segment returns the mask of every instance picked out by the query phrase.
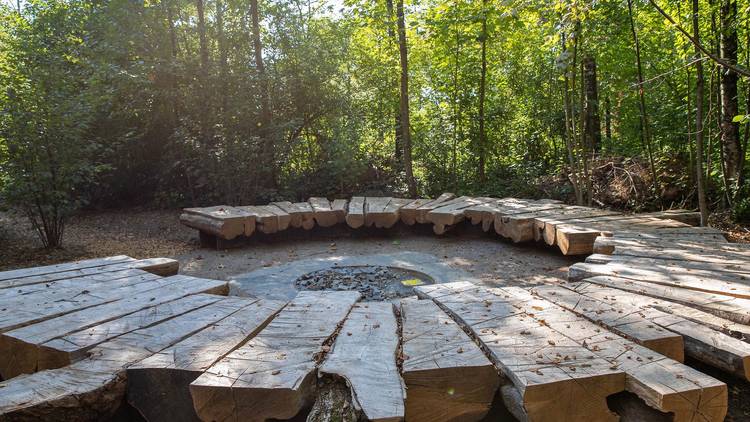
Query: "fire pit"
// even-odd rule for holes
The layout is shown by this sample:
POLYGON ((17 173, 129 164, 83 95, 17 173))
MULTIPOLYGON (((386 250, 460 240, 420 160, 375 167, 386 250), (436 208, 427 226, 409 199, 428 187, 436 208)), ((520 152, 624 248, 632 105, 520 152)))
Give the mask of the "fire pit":
POLYGON ((363 256, 338 256, 315 259, 299 260, 272 267, 264 268, 238 276, 230 282, 230 294, 282 300, 290 300, 301 290, 349 290, 361 292, 364 300, 380 301, 393 300, 414 295, 413 288, 419 285, 444 283, 459 280, 479 282, 468 273, 451 267, 433 255, 414 252, 404 252, 397 254, 382 254, 363 256))
POLYGON ((384 301, 406 297, 414 295, 413 288, 417 286, 434 283, 429 277, 422 273, 384 266, 365 266, 343 267, 337 267, 306 274, 295 281, 295 287, 300 290, 350 290, 357 291, 362 294, 363 300, 372 301, 384 301))

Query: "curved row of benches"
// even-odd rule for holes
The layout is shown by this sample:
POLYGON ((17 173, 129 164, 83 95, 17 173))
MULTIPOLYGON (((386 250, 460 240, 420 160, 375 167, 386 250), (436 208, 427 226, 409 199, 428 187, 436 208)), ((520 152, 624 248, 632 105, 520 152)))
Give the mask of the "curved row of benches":
POLYGON ((330 202, 325 198, 312 198, 302 203, 276 202, 261 206, 217 206, 202 208, 186 208, 180 218, 182 223, 199 231, 205 244, 222 246, 221 241, 251 236, 257 231, 270 234, 296 228, 307 230, 317 226, 328 227, 344 223, 353 230, 363 227, 390 228, 400 222, 407 225, 431 224, 435 233, 440 235, 465 221, 481 226, 484 231, 493 230, 498 234, 515 242, 543 241, 549 245, 557 245, 564 255, 591 254, 595 237, 615 231, 626 233, 652 233, 661 236, 719 241, 724 239, 721 231, 710 228, 695 228, 697 213, 680 210, 645 214, 631 215, 588 207, 572 206, 553 200, 528 200, 512 198, 466 197, 445 193, 435 199, 409 199, 385 197, 354 197, 349 200, 339 199, 330 202))
MULTIPOLYGON (((284 420, 309 409, 309 420, 320 421, 343 416, 373 420, 476 421, 486 417, 496 396, 518 420, 644 420, 721 421, 727 413, 727 385, 682 363, 687 356, 742 379, 750 380, 750 247, 728 243, 719 232, 656 216, 628 216, 545 201, 451 197, 447 194, 436 200, 395 200, 391 198, 353 198, 344 205, 311 199, 312 214, 272 211, 265 205, 265 218, 254 208, 217 207, 209 211, 187 210, 182 221, 216 236, 246 235, 256 230, 271 232, 285 228, 346 223, 351 227, 389 227, 397 223, 432 223, 439 234, 465 220, 521 240, 551 240, 566 253, 579 253, 585 240, 594 254, 570 268, 568 283, 506 288, 500 274, 494 288, 462 281, 417 287, 417 298, 404 299, 396 306, 383 302, 361 302, 357 292, 301 292, 290 302, 216 296, 226 292, 226 283, 176 275, 176 262, 168 259, 138 260, 123 256, 0 273, 0 376, 0 420, 89 420, 110 417, 124 398, 148 420, 284 420)), ((672 213, 682 219, 692 218, 689 212, 672 213)))

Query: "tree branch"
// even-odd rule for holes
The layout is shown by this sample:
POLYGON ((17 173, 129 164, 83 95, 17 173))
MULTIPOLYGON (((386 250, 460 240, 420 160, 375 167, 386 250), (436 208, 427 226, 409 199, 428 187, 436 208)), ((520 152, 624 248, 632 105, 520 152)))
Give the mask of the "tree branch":
POLYGON ((660 7, 656 4, 655 0, 649 0, 650 4, 681 33, 698 49, 711 60, 725 68, 733 71, 738 74, 746 77, 750 77, 750 71, 742 67, 731 64, 713 54, 708 50, 698 41, 694 38, 683 28, 668 14, 660 7))

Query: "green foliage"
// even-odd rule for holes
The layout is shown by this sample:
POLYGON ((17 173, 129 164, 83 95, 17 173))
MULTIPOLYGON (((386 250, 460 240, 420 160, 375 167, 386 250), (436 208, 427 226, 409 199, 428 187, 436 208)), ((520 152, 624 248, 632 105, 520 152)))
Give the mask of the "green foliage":
MULTIPOLYGON (((394 16, 386 0, 348 0, 341 2, 286 0, 260 0, 260 27, 264 73, 255 62, 249 0, 204 0, 205 28, 198 26, 198 0, 128 1, 31 0, 19 11, 3 6, 0 13, 0 190, 9 203, 25 210, 36 221, 48 245, 58 243, 65 217, 81 205, 109 206, 154 203, 171 206, 260 202, 272 199, 300 199, 312 195, 343 196, 366 192, 404 194, 406 185, 398 142, 399 58, 394 16), (205 33, 208 62, 201 62, 201 31, 205 33), (266 96, 270 118, 263 114, 266 96)), ((665 184, 679 179, 679 193, 667 199, 680 206, 693 205, 694 48, 645 1, 634 0, 634 17, 641 44, 645 83, 638 88, 629 13, 620 0, 546 0, 516 1, 423 0, 405 1, 414 170, 423 196, 448 191, 481 194, 531 196, 569 193, 564 100, 565 79, 577 81, 571 92, 572 114, 580 116, 580 58, 593 57, 597 64, 602 140, 597 156, 576 146, 575 153, 595 163, 608 156, 640 157, 644 152, 637 89, 644 89, 659 174, 664 173, 665 184), (486 43, 485 150, 480 144, 479 108, 482 40, 486 43), (486 151, 486 180, 478 180, 479 152, 486 151), (549 187, 548 180, 563 181, 549 187)), ((712 203, 725 197, 718 132, 718 69, 706 63, 706 161, 712 203)), ((706 46, 715 51, 718 31, 712 24, 719 2, 701 0, 701 29, 706 46)), ((684 3, 659 2, 682 25, 689 26, 689 9, 684 3)), ((748 110, 741 106, 735 121, 746 135, 748 110)), ((741 80, 739 104, 746 104, 747 80, 741 80)), ((737 194, 736 216, 744 215, 744 196, 737 194)), ((748 45, 740 42, 740 61, 748 61, 748 45)), ((742 42, 749 31, 743 20, 737 27, 742 42)), ((640 203, 658 204, 660 198, 648 197, 640 203)), ((747 0, 741 1, 738 9, 747 10, 747 0)))

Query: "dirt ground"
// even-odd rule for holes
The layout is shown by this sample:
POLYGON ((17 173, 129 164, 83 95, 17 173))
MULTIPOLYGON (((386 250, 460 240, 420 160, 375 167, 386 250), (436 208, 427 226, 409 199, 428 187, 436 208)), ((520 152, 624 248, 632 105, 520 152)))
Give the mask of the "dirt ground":
POLYGON ((158 257, 170 257, 180 260, 180 273, 210 278, 225 279, 263 267, 301 259, 341 255, 363 255, 414 251, 432 254, 445 260, 449 265, 465 270, 488 283, 509 282, 538 282, 558 280, 564 277, 568 266, 576 260, 561 256, 554 248, 541 248, 537 245, 515 245, 490 234, 469 228, 441 237, 434 236, 427 230, 401 230, 364 236, 342 230, 334 237, 317 237, 315 233, 301 233, 301 238, 284 238, 277 236, 256 241, 238 249, 216 250, 200 248, 196 231, 179 224, 179 210, 130 210, 124 211, 80 214, 67 225, 63 249, 45 251, 28 223, 17 215, 0 214, 0 270, 49 264, 79 259, 124 254, 137 258, 158 257))

